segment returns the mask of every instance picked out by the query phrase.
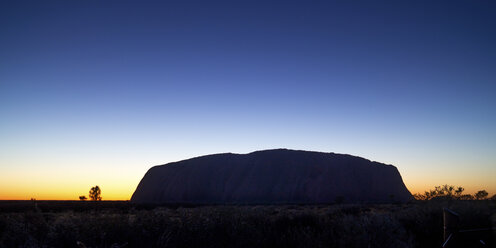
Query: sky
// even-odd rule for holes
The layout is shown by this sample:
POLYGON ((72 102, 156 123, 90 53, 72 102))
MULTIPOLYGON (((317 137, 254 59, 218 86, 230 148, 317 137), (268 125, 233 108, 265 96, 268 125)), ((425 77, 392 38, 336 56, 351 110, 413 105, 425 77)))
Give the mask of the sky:
POLYGON ((469 194, 485 188, 491 197, 496 192, 496 2, 492 1, 169 1, 0 1, 0 199, 77 199, 95 185, 101 186, 103 200, 128 200, 147 170, 152 166, 213 153, 248 153, 257 150, 283 148, 350 154, 397 166, 409 191, 413 193, 425 191, 444 184, 463 186, 469 194))

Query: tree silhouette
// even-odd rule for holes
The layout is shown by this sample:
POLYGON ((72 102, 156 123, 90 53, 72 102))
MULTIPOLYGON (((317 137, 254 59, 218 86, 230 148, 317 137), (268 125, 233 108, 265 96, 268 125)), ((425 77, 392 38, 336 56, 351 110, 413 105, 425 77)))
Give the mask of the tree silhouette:
POLYGON ((94 188, 93 186, 89 192, 89 196, 92 201, 100 201, 102 200, 101 193, 101 188, 100 190, 99 186, 95 186, 94 188))
POLYGON ((462 187, 457 187, 457 188, 454 193, 455 193, 455 197, 458 198, 460 198, 462 195, 463 190, 464 192, 464 188, 462 187))
POLYGON ((83 196, 79 196, 79 198, 81 201, 85 201, 87 199, 86 196, 82 195, 83 196))
POLYGON ((415 194, 413 195, 416 200, 423 200, 421 201, 430 200, 473 200, 475 196, 476 195, 473 196, 469 194, 463 194, 463 193, 465 189, 464 188, 459 186, 457 187, 450 185, 445 184, 445 185, 440 186, 436 186, 434 190, 427 191, 426 190, 424 194, 415 194))
POLYGON ((478 191, 474 196, 477 200, 482 200, 486 198, 487 198, 488 194, 488 192, 484 190, 480 190, 482 191, 478 191))
POLYGON ((463 187, 456 187, 452 185, 448 185, 446 184, 442 186, 436 186, 434 190, 427 191, 422 195, 414 196, 416 199, 421 200, 429 200, 436 199, 440 200, 445 199, 453 199, 459 196, 460 196, 464 189, 463 187))

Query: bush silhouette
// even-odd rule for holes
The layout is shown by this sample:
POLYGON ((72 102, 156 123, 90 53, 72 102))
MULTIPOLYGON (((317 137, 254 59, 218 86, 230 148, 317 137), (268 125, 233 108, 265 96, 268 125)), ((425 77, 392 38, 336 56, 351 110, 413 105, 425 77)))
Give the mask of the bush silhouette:
POLYGON ((456 187, 452 185, 448 185, 446 184, 442 186, 436 186, 434 190, 427 191, 426 190, 424 194, 414 194, 415 199, 419 200, 446 199, 456 199, 460 198, 464 189, 463 187, 456 187))
POLYGON ((481 190, 477 192, 474 196, 477 200, 482 200, 486 198, 487 198, 488 194, 488 192, 484 190, 481 190))
POLYGON ((436 186, 434 190, 427 191, 423 194, 415 194, 413 195, 416 200, 423 200, 421 201, 430 200, 485 200, 488 196, 488 192, 484 190, 479 191, 473 195, 467 194, 463 194, 464 188, 462 187, 457 187, 450 185, 446 184, 442 186, 436 186))

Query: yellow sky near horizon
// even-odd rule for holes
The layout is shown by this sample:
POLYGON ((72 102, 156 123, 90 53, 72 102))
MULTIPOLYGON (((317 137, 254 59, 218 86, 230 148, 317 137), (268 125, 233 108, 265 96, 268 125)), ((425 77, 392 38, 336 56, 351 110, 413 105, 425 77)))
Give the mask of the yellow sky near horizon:
MULTIPOLYGON (((28 200, 32 198, 39 200, 78 200, 80 195, 84 195, 88 197, 88 193, 91 187, 97 185, 101 188, 103 200, 130 200, 131 197, 139 182, 146 172, 147 168, 136 168, 132 171, 128 166, 127 168, 120 171, 113 171, 109 169, 99 169, 95 175, 85 174, 87 167, 79 171, 67 168, 57 168, 58 173, 50 173, 47 171, 37 171, 5 170, 0 177, 0 200, 28 200)), ((450 174, 440 177, 441 172, 433 172, 428 174, 406 168, 399 168, 399 170, 406 186, 412 194, 417 193, 422 193, 441 185, 446 184, 464 187, 467 194, 473 194, 480 190, 486 190, 490 196, 496 194, 496 183, 493 181, 491 172, 483 175, 472 172, 463 172, 463 176, 450 174)))
MULTIPOLYGON (((0 200, 28 200, 32 198, 39 200, 79 200, 79 195, 84 195, 88 198, 88 192, 93 185, 81 185, 72 187, 68 187, 62 190, 57 187, 52 186, 38 187, 37 188, 23 187, 12 189, 5 189, 3 184, 0 185, 3 188, 0 193, 0 200)), ((137 185, 125 188, 123 187, 119 188, 111 184, 98 184, 102 191, 103 200, 130 200, 131 197, 137 185)), ((465 189, 464 193, 473 194, 479 190, 486 190, 489 194, 489 196, 496 194, 496 190, 493 188, 468 185, 462 185, 465 189)), ((442 184, 432 184, 432 186, 416 187, 407 186, 411 193, 422 193, 426 191, 442 184)), ((458 184, 454 184, 452 185, 459 186, 458 184)))
MULTIPOLYGON (((11 153, 0 158, 0 200, 28 200, 32 198, 40 200, 78 200, 80 195, 88 196, 89 189, 97 184, 101 189, 103 200, 129 200, 141 179, 152 166, 209 154, 219 153, 221 149, 211 148, 202 152, 186 150, 150 150, 145 153, 129 153, 122 155, 118 153, 108 155, 97 153, 84 156, 76 154, 64 153, 58 155, 47 152, 26 156, 19 154, 11 153)), ((490 196, 496 194, 496 168, 490 158, 471 156, 456 160, 429 156, 420 157, 396 152, 368 149, 364 149, 361 153, 357 152, 356 156, 362 157, 396 166, 407 188, 413 193, 422 193, 438 186, 446 184, 465 187, 465 193, 472 194, 480 190, 486 190, 490 196), (468 165, 475 164, 479 165, 474 167, 468 165)), ((233 153, 246 153, 261 149, 254 147, 247 149, 234 150, 233 153)), ((333 149, 302 147, 307 150, 339 150, 333 149)))

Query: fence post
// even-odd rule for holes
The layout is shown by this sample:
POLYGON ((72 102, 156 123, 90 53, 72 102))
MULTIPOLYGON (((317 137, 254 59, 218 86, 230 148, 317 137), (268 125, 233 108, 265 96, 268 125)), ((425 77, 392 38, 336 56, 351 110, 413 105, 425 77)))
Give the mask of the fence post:
POLYGON ((443 218, 444 228, 443 239, 444 239, 442 248, 443 247, 447 247, 448 244, 453 235, 458 232, 459 226, 459 215, 451 210, 447 208, 443 208, 443 218))

